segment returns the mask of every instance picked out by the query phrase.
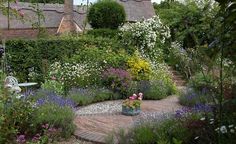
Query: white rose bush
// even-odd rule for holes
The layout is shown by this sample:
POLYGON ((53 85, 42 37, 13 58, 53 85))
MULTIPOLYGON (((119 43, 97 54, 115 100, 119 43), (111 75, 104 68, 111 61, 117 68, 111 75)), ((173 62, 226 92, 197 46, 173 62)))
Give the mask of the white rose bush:
POLYGON ((133 23, 129 23, 120 28, 121 31, 120 36, 121 37, 124 44, 128 45, 132 45, 136 46, 141 54, 145 57, 154 58, 158 58, 162 57, 162 50, 159 48, 155 48, 156 44, 164 44, 166 40, 166 39, 170 38, 170 31, 168 27, 162 24, 158 15, 153 17, 139 22, 133 23))

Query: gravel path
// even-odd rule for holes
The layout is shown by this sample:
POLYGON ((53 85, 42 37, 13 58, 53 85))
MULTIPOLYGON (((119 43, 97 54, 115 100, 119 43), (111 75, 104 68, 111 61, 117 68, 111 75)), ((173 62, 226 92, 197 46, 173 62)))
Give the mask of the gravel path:
POLYGON ((117 100, 115 101, 109 101, 93 104, 83 107, 79 108, 76 113, 77 115, 94 114, 112 113, 116 113, 121 112, 122 108, 122 100, 117 100))

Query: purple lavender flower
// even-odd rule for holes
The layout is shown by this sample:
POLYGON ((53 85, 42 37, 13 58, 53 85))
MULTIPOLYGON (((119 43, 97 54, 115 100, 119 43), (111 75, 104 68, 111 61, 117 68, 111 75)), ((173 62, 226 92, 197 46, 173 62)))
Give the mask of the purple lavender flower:
POLYGON ((41 106, 47 103, 50 103, 55 104, 61 107, 67 107, 65 106, 72 108, 74 108, 76 106, 75 102, 68 98, 63 97, 56 94, 52 92, 47 91, 43 91, 43 94, 46 96, 42 98, 40 98, 36 101, 36 105, 39 106, 41 106))
POLYGON ((21 135, 17 136, 17 141, 16 139, 17 143, 18 143, 22 144, 26 142, 26 140, 25 135, 21 135))
POLYGON ((35 142, 39 141, 41 137, 40 134, 36 134, 32 139, 33 142, 35 142))
POLYGON ((206 104, 203 104, 199 103, 195 105, 192 109, 192 111, 197 112, 212 112, 212 107, 206 104))

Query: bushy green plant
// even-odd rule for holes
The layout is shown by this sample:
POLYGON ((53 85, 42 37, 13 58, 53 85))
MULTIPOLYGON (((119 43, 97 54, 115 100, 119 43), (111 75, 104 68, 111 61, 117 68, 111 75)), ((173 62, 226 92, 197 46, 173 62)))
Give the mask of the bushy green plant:
POLYGON ((53 91, 58 94, 61 95, 65 94, 64 89, 64 85, 62 83, 55 80, 46 80, 41 86, 42 89, 46 90, 53 91))
POLYGON ((162 99, 168 96, 169 96, 168 89, 166 85, 161 81, 155 80, 157 81, 151 80, 148 84, 148 86, 146 86, 146 89, 144 93, 145 97, 143 98, 147 99, 151 99, 156 100, 162 99))
POLYGON ((196 74, 192 77, 191 78, 189 81, 189 86, 190 86, 198 91, 200 91, 204 88, 205 88, 213 90, 216 88, 216 82, 213 76, 214 75, 212 75, 205 73, 198 73, 196 74))
POLYGON ((215 97, 213 93, 208 89, 206 88, 202 89, 202 91, 196 91, 190 88, 189 87, 186 91, 182 91, 180 94, 179 101, 181 105, 187 106, 192 107, 190 106, 195 106, 197 104, 213 104, 214 102, 214 97, 215 97))
POLYGON ((97 102, 108 100, 113 100, 121 98, 121 97, 118 93, 114 93, 111 91, 107 89, 103 88, 73 88, 69 93, 67 97, 73 100, 77 105, 81 106, 86 105, 97 102))
POLYGON ((166 90, 167 88, 167 94, 169 95, 178 93, 177 92, 177 88, 174 82, 173 83, 172 75, 169 71, 168 66, 164 63, 153 63, 151 64, 152 68, 152 71, 153 69, 151 76, 151 80, 162 81, 162 82, 165 86, 166 90))
POLYGON ((70 58, 81 51, 89 47, 96 47, 99 49, 108 50, 106 51, 118 50, 120 49, 120 45, 117 41, 106 38, 98 37, 97 38, 89 36, 79 37, 65 36, 67 37, 58 37, 47 39, 39 39, 25 40, 21 39, 9 40, 6 42, 7 52, 7 57, 8 63, 12 71, 11 72, 15 73, 18 80, 23 82, 28 80, 30 76, 29 74, 32 73, 31 68, 34 68, 34 73, 36 73, 34 79, 39 83, 43 82, 45 77, 47 76, 49 65, 57 61, 62 61, 66 59, 70 58))
POLYGON ((89 35, 96 37, 101 37, 112 38, 116 38, 119 32, 120 31, 112 29, 108 29, 102 28, 104 29, 96 29, 90 30, 86 33, 89 35))
POLYGON ((87 17, 89 22, 93 28, 105 28, 116 29, 120 26, 125 22, 126 14, 123 6, 116 2, 117 1, 109 0, 101 0, 94 4, 90 7, 89 12, 87 17))
POLYGON ((179 141, 184 139, 184 140, 188 138, 188 133, 186 128, 184 128, 181 122, 173 119, 167 119, 164 121, 162 121, 158 123, 154 122, 144 122, 140 125, 137 125, 133 128, 127 134, 123 135, 122 133, 117 136, 118 137, 118 141, 124 143, 136 144, 157 143, 174 143, 174 141, 179 141))
POLYGON ((73 133, 75 129, 75 125, 73 124, 74 116, 75 116, 73 110, 69 107, 61 107, 58 105, 50 103, 51 104, 45 104, 39 107, 36 111, 34 115, 34 120, 32 123, 35 125, 40 126, 43 124, 48 124, 54 126, 55 128, 59 128, 63 131, 61 131, 61 136, 65 138, 69 138, 73 133))
POLYGON ((15 139, 17 134, 25 133, 29 135, 32 133, 32 129, 34 129, 36 125, 32 125, 33 117, 35 116, 33 116, 35 109, 30 101, 21 99, 17 99, 14 95, 5 95, 6 93, 4 95, 0 94, 0 113, 1 111, 0 120, 0 143, 11 143, 15 139))

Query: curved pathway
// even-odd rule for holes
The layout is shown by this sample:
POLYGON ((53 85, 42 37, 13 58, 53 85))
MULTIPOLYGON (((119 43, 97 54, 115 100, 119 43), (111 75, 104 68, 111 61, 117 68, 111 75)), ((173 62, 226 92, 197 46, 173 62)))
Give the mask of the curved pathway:
POLYGON ((115 101, 111 101, 98 103, 83 107, 79 109, 76 113, 76 117, 74 121, 77 127, 75 134, 77 138, 97 143, 105 143, 105 139, 110 133, 119 131, 121 127, 122 128, 126 129, 131 127, 135 124, 145 119, 158 118, 162 115, 168 113, 172 113, 181 108, 181 106, 178 102, 178 96, 170 96, 166 98, 161 100, 146 100, 142 101, 141 107, 142 113, 137 116, 125 116, 121 114, 121 107, 122 101, 119 100, 115 101))

